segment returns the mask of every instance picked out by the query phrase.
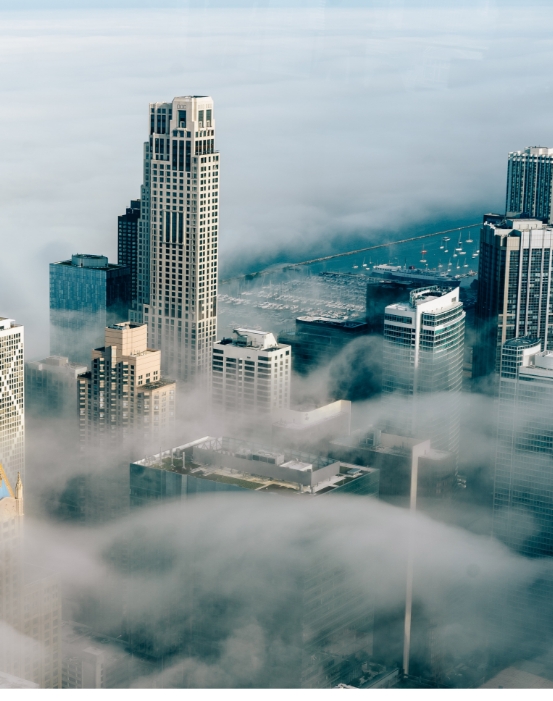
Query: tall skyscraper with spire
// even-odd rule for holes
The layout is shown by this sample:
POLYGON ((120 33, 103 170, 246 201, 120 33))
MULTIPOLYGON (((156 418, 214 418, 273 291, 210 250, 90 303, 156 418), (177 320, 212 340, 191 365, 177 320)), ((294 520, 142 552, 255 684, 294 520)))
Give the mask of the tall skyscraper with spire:
POLYGON ((219 154, 215 149, 215 125, 213 100, 206 96, 175 97, 172 102, 151 103, 149 107, 149 138, 144 147, 144 182, 141 193, 140 218, 138 224, 138 269, 137 292, 130 314, 131 321, 148 324, 149 346, 162 350, 163 372, 181 380, 194 381, 209 376, 212 344, 217 335, 217 254, 219 214, 219 154))

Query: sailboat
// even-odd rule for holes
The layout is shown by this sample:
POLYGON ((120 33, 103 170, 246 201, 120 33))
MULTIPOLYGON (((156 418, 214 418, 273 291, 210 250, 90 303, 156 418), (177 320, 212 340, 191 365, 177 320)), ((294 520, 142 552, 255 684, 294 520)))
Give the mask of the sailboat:
POLYGON ((423 248, 421 251, 421 256, 422 256, 420 260, 421 263, 427 263, 427 259, 426 261, 425 256, 427 253, 427 251, 423 248))

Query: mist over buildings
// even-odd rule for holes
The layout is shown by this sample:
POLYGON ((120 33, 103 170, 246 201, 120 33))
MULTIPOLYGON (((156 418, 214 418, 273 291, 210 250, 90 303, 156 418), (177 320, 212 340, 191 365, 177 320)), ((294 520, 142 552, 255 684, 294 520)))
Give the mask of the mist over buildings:
POLYGON ((147 101, 186 91, 216 95, 220 126, 218 136, 226 185, 223 191, 224 223, 220 239, 222 275, 256 269, 279 260, 299 260, 389 236, 439 229, 443 223, 478 221, 482 211, 501 210, 504 198, 504 163, 508 150, 548 139, 551 94, 546 45, 549 8, 476 2, 464 7, 398 3, 343 8, 329 2, 295 9, 242 4, 239 8, 185 6, 181 9, 98 10, 2 13, 1 33, 4 149, 0 168, 1 228, 10 244, 11 258, 2 262, 4 304, 28 329, 27 358, 44 357, 47 346, 47 264, 79 252, 106 254, 115 263, 115 224, 127 201, 138 196, 141 179, 141 143, 147 138, 147 101), (517 110, 507 107, 513 95, 522 93, 533 106, 520 121, 517 110))
MULTIPOLYGON (((483 211, 504 211, 506 153, 533 143, 550 143, 550 8, 475 0, 472 4, 308 2, 292 7, 270 2, 188 3, 175 7, 122 2, 112 9, 86 1, 80 11, 67 11, 62 0, 49 11, 0 11, 0 56, 4 145, 0 171, 0 225, 7 247, 1 265, 3 313, 25 326, 25 359, 43 358, 49 353, 48 265, 77 253, 105 255, 117 263, 117 218, 140 193, 143 142, 148 138, 148 103, 186 93, 214 97, 223 182, 218 243, 219 278, 481 220, 483 211), (531 109, 514 106, 515 96, 531 109)), ((490 670, 552 651, 553 604, 532 598, 553 575, 549 558, 520 557, 491 536, 498 401, 484 392, 459 391, 460 447, 440 494, 419 493, 418 512, 410 511, 408 489, 371 498, 297 488, 251 488, 251 494, 225 493, 172 497, 160 489, 145 507, 130 490, 129 463, 152 467, 173 477, 199 479, 191 443, 212 436, 214 441, 244 437, 287 462, 294 447, 277 442, 276 420, 251 413, 244 418, 214 412, 209 389, 178 384, 176 388, 176 418, 146 439, 143 424, 108 444, 79 445, 79 418, 67 412, 28 411, 26 418, 25 558, 38 571, 58 574, 63 595, 63 619, 83 649, 101 643, 135 687, 179 688, 296 687, 335 664, 349 680, 367 663, 358 650, 397 672, 401 669, 407 573, 414 572, 412 674, 452 686, 478 686, 490 670), (304 640, 319 635, 324 642, 305 664, 304 640), (334 632, 331 617, 347 609, 352 620, 334 632), (525 595, 515 600, 502 595, 507 588, 525 595)), ((389 418, 382 401, 383 336, 366 330, 330 357, 293 376, 290 396, 299 413, 345 399, 348 432, 369 444, 389 418)), ((219 302, 218 340, 233 328, 258 329, 264 313, 238 305, 223 316, 219 302)), ((342 477, 356 465, 335 455, 329 434, 300 446, 307 461, 320 449, 342 477)), ((444 389, 417 398, 419 425, 451 410, 444 389)), ((0 648, 31 646, 31 637, 0 620, 0 648)), ((537 518, 512 514, 524 539, 539 531, 537 518)), ((400 441, 394 457, 404 466, 410 461, 409 445, 400 441)), ((218 483, 238 484, 245 476, 232 468, 218 483)), ((316 299, 322 288, 307 281, 301 292, 316 299)), ((408 398, 397 399, 394 411, 413 410, 408 398)), ((175 323, 185 331, 183 295, 175 323)), ((73 342, 87 347, 78 328, 73 342)), ((61 340, 70 348, 69 336, 62 327, 61 340)), ((76 313, 64 312, 69 329, 76 313)), ((359 303, 352 316, 365 314, 359 303)))

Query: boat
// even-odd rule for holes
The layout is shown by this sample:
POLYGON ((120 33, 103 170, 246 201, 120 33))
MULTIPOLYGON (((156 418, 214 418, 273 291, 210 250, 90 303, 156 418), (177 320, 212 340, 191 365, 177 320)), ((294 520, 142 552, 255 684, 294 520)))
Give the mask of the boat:
POLYGON ((385 279, 400 282, 421 282, 421 284, 437 284, 456 285, 457 281, 447 272, 436 269, 422 268, 401 266, 386 264, 372 266, 371 275, 385 279))

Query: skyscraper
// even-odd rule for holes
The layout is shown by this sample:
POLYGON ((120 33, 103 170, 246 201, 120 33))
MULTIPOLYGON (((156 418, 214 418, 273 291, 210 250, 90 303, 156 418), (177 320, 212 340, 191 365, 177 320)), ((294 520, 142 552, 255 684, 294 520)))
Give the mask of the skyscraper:
POLYGON ((213 347, 212 376, 212 397, 214 406, 221 408, 231 419, 249 415, 252 419, 276 413, 280 409, 290 407, 291 349, 289 345, 278 343, 272 333, 239 328, 234 330, 235 338, 218 341, 213 347))
POLYGON ((143 257, 143 253, 139 239, 139 230, 141 226, 140 212, 141 212, 141 200, 131 200, 130 205, 126 210, 126 214, 118 216, 118 264, 124 266, 128 269, 130 275, 129 298, 129 303, 133 309, 136 305, 138 298, 138 270, 139 260, 143 257))
POLYGON ((124 322, 105 328, 105 346, 92 351, 92 370, 78 377, 80 430, 82 443, 92 445, 104 440, 119 446, 124 438, 130 438, 138 444, 159 438, 163 431, 175 420, 175 382, 162 378, 160 366, 160 351, 147 348, 147 325, 124 322))
POLYGON ((130 275, 127 267, 108 263, 108 258, 104 256, 76 254, 71 259, 50 264, 50 355, 64 356, 75 362, 87 364, 90 358, 90 349, 102 345, 105 326, 127 319, 130 296, 130 275))
POLYGON ((474 350, 473 377, 483 377, 500 369, 501 347, 507 340, 521 336, 531 335, 541 340, 543 348, 553 349, 553 295, 551 281, 551 270, 553 246, 553 230, 538 219, 510 219, 495 215, 485 215, 480 236, 480 255, 477 303, 475 313, 475 323, 478 336, 474 350))
POLYGON ((26 412, 40 416, 53 415, 53 416, 76 420, 77 414, 77 377, 87 371, 87 366, 76 363, 72 363, 65 357, 51 356, 42 360, 25 363, 26 403, 26 412))
POLYGON ((460 395, 462 386, 465 316, 458 289, 431 287, 412 290, 408 302, 391 304, 385 308, 383 366, 383 427, 389 432, 431 440, 433 448, 458 453, 460 425, 460 395))
POLYGON ((362 319, 333 319, 321 317, 297 317, 294 333, 279 333, 279 341, 291 345, 293 351, 294 372, 305 374, 319 365, 328 363, 334 358, 352 341, 366 334, 368 329, 367 323, 362 319))
POLYGON ((211 348, 217 333, 217 259, 218 225, 219 155, 215 148, 215 124, 212 98, 205 96, 175 97, 172 102, 150 103, 150 136, 144 150, 144 179, 138 237, 138 298, 144 305, 130 318, 148 323, 149 344, 161 349, 164 371, 176 378, 191 381, 199 378, 206 382, 210 372, 211 348))
POLYGON ((50 575, 45 576, 40 569, 23 561, 23 484, 19 474, 13 488, 0 463, 0 625, 4 625, 0 639, 0 670, 23 678, 39 685, 43 688, 61 688, 61 588, 58 580, 50 575))
POLYGON ((24 474, 25 460, 24 382, 24 331, 23 326, 16 324, 14 320, 6 318, 0 318, 0 395, 1 399, 0 426, 0 462, 3 466, 11 484, 16 483, 18 473, 24 474))
POLYGON ((509 153, 508 165, 506 201, 506 217, 520 216, 536 218, 546 221, 551 221, 551 205, 553 182, 553 148, 539 147, 529 147, 523 150, 509 153))
POLYGON ((542 352, 540 340, 530 335, 507 341, 503 346, 500 377, 498 435, 494 483, 493 524, 494 534, 516 550, 530 556, 551 556, 553 552, 553 426, 551 420, 553 413, 553 353, 549 351, 542 352))

